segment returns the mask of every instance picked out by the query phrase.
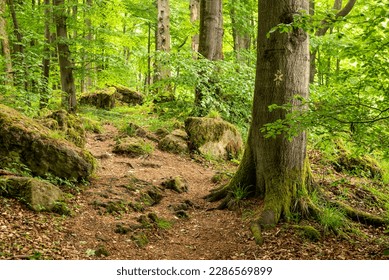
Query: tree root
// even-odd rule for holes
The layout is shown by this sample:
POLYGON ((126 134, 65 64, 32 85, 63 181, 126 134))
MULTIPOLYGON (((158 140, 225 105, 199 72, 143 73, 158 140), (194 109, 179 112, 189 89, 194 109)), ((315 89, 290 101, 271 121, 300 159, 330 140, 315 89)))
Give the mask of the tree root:
POLYGON ((358 210, 344 203, 339 201, 329 200, 329 203, 334 206, 344 211, 345 213, 350 219, 360 223, 363 223, 369 225, 376 226, 382 226, 388 224, 389 222, 383 218, 373 214, 366 212, 358 210))

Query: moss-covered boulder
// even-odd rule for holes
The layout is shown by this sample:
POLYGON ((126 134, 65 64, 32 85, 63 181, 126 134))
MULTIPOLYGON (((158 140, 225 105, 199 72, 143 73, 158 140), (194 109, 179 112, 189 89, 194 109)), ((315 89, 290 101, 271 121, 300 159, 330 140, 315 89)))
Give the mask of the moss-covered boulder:
POLYGON ((116 97, 121 101, 130 105, 139 105, 143 104, 144 100, 144 98, 142 94, 136 91, 126 87, 122 86, 114 85, 116 86, 112 86, 116 89, 116 97))
POLYGON ((96 108, 106 109, 107 110, 111 109, 115 107, 116 95, 116 88, 114 87, 110 87, 105 89, 95 91, 95 92, 84 95, 80 98, 80 104, 84 104, 96 106, 96 108))
POLYGON ((188 136, 186 132, 182 130, 177 129, 160 140, 158 144, 158 148, 163 151, 165 151, 177 154, 181 154, 188 153, 189 151, 188 144, 187 142, 188 136))
POLYGON ((65 139, 72 142, 79 147, 83 148, 86 143, 86 134, 83 123, 81 119, 75 115, 71 114, 64 110, 60 110, 52 113, 42 120, 41 123, 52 130, 56 130, 63 134, 65 139))
POLYGON ((0 195, 6 197, 11 197, 17 199, 26 205, 33 210, 38 211, 49 211, 58 212, 59 208, 60 202, 63 198, 63 194, 61 190, 57 187, 47 182, 32 178, 13 176, 0 176, 0 195))
POLYGON ((147 142, 140 138, 134 137, 124 137, 126 138, 118 139, 113 149, 113 152, 119 154, 124 154, 130 157, 135 157, 143 155, 147 155, 152 153, 154 148, 151 144, 147 142))
POLYGON ((89 178, 92 174, 95 168, 95 160, 89 152, 78 147, 72 143, 63 139, 57 139, 51 130, 45 127, 35 120, 27 117, 15 110, 4 105, 0 105, 0 168, 9 168, 9 164, 25 166, 31 171, 32 175, 45 177, 48 173, 64 179, 79 180, 84 180, 89 178))
POLYGON ((238 157, 243 148, 243 144, 241 136, 236 127, 229 123, 218 118, 210 118, 190 117, 185 122, 185 129, 188 135, 191 149, 199 152, 203 155, 210 156, 217 159, 229 159, 238 157))

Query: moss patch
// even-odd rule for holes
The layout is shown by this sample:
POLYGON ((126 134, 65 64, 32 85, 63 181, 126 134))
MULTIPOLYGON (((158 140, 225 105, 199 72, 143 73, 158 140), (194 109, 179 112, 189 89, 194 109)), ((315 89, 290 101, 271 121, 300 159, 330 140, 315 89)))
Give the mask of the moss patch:
POLYGON ((113 152, 116 153, 120 154, 124 154, 131 157, 136 157, 142 155, 148 155, 152 153, 154 149, 152 145, 142 139, 134 137, 125 137, 127 138, 118 139, 116 144, 114 147, 113 152))
POLYGON ((192 117, 185 120, 185 128, 189 138, 190 147, 191 149, 199 152, 204 155, 208 155, 215 158, 229 159, 238 157, 243 147, 242 139, 237 129, 231 124, 220 119, 192 117))
MULTIPOLYGON (((90 153, 76 146, 72 143, 62 139, 57 139, 52 135, 52 131, 40 124, 36 121, 23 115, 15 110, 0 104, 0 158, 7 158, 11 157, 28 168, 33 175, 44 177, 50 173, 60 178, 76 180, 81 180, 88 179, 93 173, 96 166, 96 162, 90 153)), ((4 163, 0 162, 1 168, 7 168, 4 163)))

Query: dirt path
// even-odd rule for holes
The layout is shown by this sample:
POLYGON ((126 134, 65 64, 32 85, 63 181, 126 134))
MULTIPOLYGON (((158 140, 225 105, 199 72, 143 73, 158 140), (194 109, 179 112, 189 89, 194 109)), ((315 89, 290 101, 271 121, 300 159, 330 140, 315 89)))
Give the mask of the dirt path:
POLYGON ((98 158, 100 168, 88 188, 70 199, 70 204, 74 214, 71 218, 48 213, 33 213, 14 200, 0 198, 0 259, 20 259, 32 257, 47 259, 287 259, 382 259, 383 243, 388 241, 382 237, 382 230, 365 227, 361 228, 361 235, 350 239, 328 235, 318 242, 308 241, 287 224, 282 224, 264 233, 265 243, 262 247, 257 246, 251 236, 248 226, 249 218, 256 212, 255 201, 250 202, 243 214, 229 211, 208 210, 217 206, 202 199, 214 186, 211 182, 211 177, 217 172, 213 168, 197 163, 187 156, 179 156, 155 150, 149 157, 131 158, 113 154, 112 150, 117 129, 107 124, 103 134, 89 134, 87 148, 98 158), (161 183, 167 179, 178 175, 186 180, 189 187, 188 191, 180 194, 162 187, 161 183), (188 218, 179 218, 176 210, 182 206, 188 218), (165 222, 161 223, 155 222, 155 217, 165 222), (155 199, 150 201, 150 197, 160 197, 155 199))

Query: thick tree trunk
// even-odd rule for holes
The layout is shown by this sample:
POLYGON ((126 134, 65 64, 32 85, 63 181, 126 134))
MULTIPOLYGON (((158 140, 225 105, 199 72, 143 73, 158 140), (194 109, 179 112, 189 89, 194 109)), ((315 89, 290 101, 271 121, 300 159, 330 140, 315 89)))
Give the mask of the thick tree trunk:
POLYGON ((6 28, 5 12, 6 6, 6 0, 0 0, 0 35, 2 46, 2 50, 5 62, 5 84, 8 85, 13 85, 13 71, 11 55, 9 40, 8 34, 6 28))
POLYGON ((55 12, 55 18, 57 33, 57 45, 60 69, 61 81, 62 90, 66 93, 66 97, 63 104, 69 112, 75 112, 77 103, 76 99, 76 95, 75 84, 73 74, 73 65, 71 61, 71 57, 69 48, 68 44, 68 40, 66 20, 66 10, 64 6, 64 0, 54 0, 55 12))
POLYGON ((223 59, 222 45, 223 33, 222 0, 201 0, 200 4, 200 36, 199 51, 201 55, 210 60, 219 60, 223 59))
POLYGON ((297 95, 308 98, 309 74, 309 40, 307 34, 298 28, 289 33, 273 32, 269 38, 266 36, 271 29, 281 23, 292 23, 294 15, 303 10, 308 10, 308 0, 291 1, 293 0, 273 1, 259 0, 259 19, 257 65, 252 121, 245 152, 238 171, 226 188, 210 194, 209 198, 214 199, 217 194, 219 198, 227 196, 223 204, 228 205, 229 195, 237 187, 248 187, 250 193, 263 198, 264 206, 261 217, 253 228, 258 230, 257 225, 263 226, 276 224, 281 217, 288 217, 299 199, 299 195, 307 194, 310 174, 306 157, 306 134, 302 133, 289 141, 284 135, 280 135, 275 138, 266 138, 261 129, 267 124, 285 118, 285 111, 281 110, 269 111, 269 106, 273 104, 282 105, 291 102, 294 110, 302 109, 299 101, 293 97, 297 95))

